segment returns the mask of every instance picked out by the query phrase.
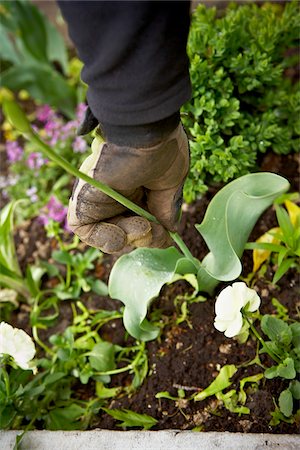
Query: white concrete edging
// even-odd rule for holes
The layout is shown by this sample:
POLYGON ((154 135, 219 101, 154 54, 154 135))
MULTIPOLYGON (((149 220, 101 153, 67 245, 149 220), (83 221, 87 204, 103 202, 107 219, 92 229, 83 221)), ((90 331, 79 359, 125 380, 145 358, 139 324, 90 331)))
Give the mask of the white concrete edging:
MULTIPOLYGON (((41 431, 35 430, 26 433, 20 446, 20 450, 180 450, 216 450, 265 450, 298 450, 300 446, 300 437, 296 435, 262 434, 218 432, 199 432, 168 430, 160 431, 112 431, 108 430, 76 431, 41 431)), ((0 450, 12 450, 14 446, 16 437, 22 431, 0 431, 0 450)))

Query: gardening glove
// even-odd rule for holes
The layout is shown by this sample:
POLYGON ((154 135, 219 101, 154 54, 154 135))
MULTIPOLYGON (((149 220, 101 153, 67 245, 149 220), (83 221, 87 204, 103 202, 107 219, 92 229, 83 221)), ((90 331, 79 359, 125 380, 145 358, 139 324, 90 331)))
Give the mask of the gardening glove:
POLYGON ((118 253, 128 248, 145 247, 153 247, 164 248, 171 244, 167 230, 176 231, 179 220, 183 185, 189 169, 189 154, 187 137, 180 123, 176 128, 155 145, 142 147, 117 145, 109 141, 104 143, 97 136, 92 143, 92 152, 83 163, 80 170, 96 180, 106 184, 135 203, 144 207, 157 218, 161 225, 150 222, 144 218, 134 215, 122 205, 97 189, 80 179, 76 181, 69 204, 68 217, 68 224, 72 231, 79 236, 82 241, 109 254, 118 253))

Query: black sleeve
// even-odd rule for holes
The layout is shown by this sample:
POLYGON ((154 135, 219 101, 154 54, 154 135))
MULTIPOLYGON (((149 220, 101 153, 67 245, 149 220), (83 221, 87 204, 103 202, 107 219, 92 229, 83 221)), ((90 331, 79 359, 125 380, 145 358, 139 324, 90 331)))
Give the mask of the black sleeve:
POLYGON ((141 125, 159 121, 168 117, 177 112, 183 103, 188 100, 191 93, 186 50, 187 37, 189 28, 190 1, 59 1, 59 5, 68 24, 70 37, 73 41, 84 64, 82 78, 89 87, 87 97, 90 108, 99 122, 117 125, 141 125))

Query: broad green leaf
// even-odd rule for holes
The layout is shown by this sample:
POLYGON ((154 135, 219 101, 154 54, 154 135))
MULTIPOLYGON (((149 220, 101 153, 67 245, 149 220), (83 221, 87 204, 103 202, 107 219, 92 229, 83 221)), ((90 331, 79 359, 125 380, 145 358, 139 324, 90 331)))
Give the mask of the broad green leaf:
POLYGON ((108 294, 108 287, 104 281, 98 279, 97 280, 93 280, 90 284, 92 291, 101 296, 107 296, 108 294))
POLYGON ((273 173, 256 173, 243 176, 231 182, 218 192, 212 200, 209 205, 202 223, 195 226, 205 240, 210 252, 204 259, 198 274, 198 281, 201 289, 205 290, 208 279, 213 278, 210 289, 219 282, 216 280, 229 281, 236 279, 241 274, 241 265, 240 261, 246 242, 253 227, 261 214, 279 195, 288 190, 289 184, 287 180, 273 173))
POLYGON ((287 379, 293 379, 296 377, 296 373, 294 365, 294 361, 292 358, 288 357, 283 362, 276 366, 266 369, 264 374, 266 378, 271 379, 276 378, 274 377, 279 377, 287 379))
POLYGON ((261 324, 262 331, 268 336, 270 340, 280 345, 287 346, 291 343, 292 339, 292 331, 287 323, 282 320, 267 314, 262 317, 261 324))
POLYGON ((296 322, 292 324, 291 323, 290 328, 292 332, 292 343, 295 348, 300 348, 300 323, 298 322, 296 322))
POLYGON ((98 342, 93 348, 92 351, 88 353, 89 357, 89 361, 92 367, 96 370, 101 372, 105 372, 111 370, 115 368, 115 346, 109 342, 98 342))
POLYGON ((47 35, 47 56, 49 61, 59 63, 64 73, 67 74, 68 68, 68 58, 67 49, 63 38, 59 32, 57 31, 56 27, 51 24, 47 19, 45 23, 47 35))
POLYGON ((110 415, 117 420, 123 421, 117 426, 126 427, 141 427, 146 430, 150 429, 157 423, 156 419, 148 415, 144 414, 140 414, 130 410, 126 409, 114 409, 102 408, 106 413, 110 415))
POLYGON ((294 380, 290 382, 289 387, 290 392, 291 390, 292 395, 296 400, 300 400, 300 381, 296 380, 294 380))
POLYGON ((13 64, 17 64, 20 63, 21 57, 18 52, 16 48, 13 44, 8 34, 5 30, 3 26, 1 26, 0 29, 0 43, 1 41, 0 52, 1 60, 4 61, 9 61, 13 63, 13 64))
POLYGON ((148 322, 146 318, 147 313, 147 309, 153 299, 158 296, 161 289, 164 284, 171 282, 176 271, 179 261, 183 267, 182 255, 177 249, 171 247, 167 249, 149 249, 143 248, 137 249, 119 258, 112 269, 109 280, 109 293, 112 298, 117 299, 123 302, 125 306, 123 319, 125 328, 131 335, 137 339, 146 341, 157 338, 159 330, 148 322))
POLYGON ((50 411, 49 412, 46 419, 49 430, 73 430, 80 429, 80 424, 79 420, 81 416, 82 416, 86 413, 86 409, 81 407, 74 403, 67 406, 56 408, 50 411))
MULTIPOLYGON (((13 66, 3 72, 0 81, 0 85, 8 88, 14 91, 24 89, 28 91, 33 98, 43 103, 49 104, 54 107, 60 110, 70 118, 74 118, 76 103, 76 96, 75 89, 68 84, 64 77, 57 72, 50 66, 46 64, 31 62, 27 62, 21 65, 13 66)), ((21 132, 27 132, 28 130, 24 130, 16 126, 21 132)))
POLYGON ((293 399, 291 391, 289 389, 285 389, 287 390, 282 391, 279 397, 279 406, 280 410, 286 417, 290 417, 292 415, 293 409, 293 399))
POLYGON ((221 368, 220 372, 212 383, 205 389, 196 395, 194 398, 195 401, 201 401, 210 396, 214 395, 219 392, 223 391, 223 390, 228 387, 233 383, 229 380, 238 370, 235 365, 226 365, 221 368))
POLYGON ((14 1, 13 4, 12 12, 17 23, 20 37, 28 52, 38 61, 47 61, 47 37, 44 18, 37 7, 28 2, 14 1))

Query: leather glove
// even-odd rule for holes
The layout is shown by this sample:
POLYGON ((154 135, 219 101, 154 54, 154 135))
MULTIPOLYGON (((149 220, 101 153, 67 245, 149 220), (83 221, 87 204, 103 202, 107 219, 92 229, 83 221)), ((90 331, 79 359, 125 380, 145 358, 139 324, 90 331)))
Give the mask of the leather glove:
POLYGON ((183 185, 189 169, 189 159, 188 140, 181 124, 154 146, 141 148, 117 145, 110 142, 102 142, 96 137, 92 144, 92 152, 83 163, 80 169, 91 177, 108 185, 132 201, 145 208, 156 217, 162 225, 151 223, 143 217, 135 216, 122 205, 92 186, 80 179, 76 181, 69 204, 68 217, 68 224, 71 229, 84 242, 89 245, 100 249, 107 254, 119 253, 128 247, 132 248, 141 247, 154 247, 163 248, 169 246, 171 242, 167 230, 176 231, 179 220, 183 185))

